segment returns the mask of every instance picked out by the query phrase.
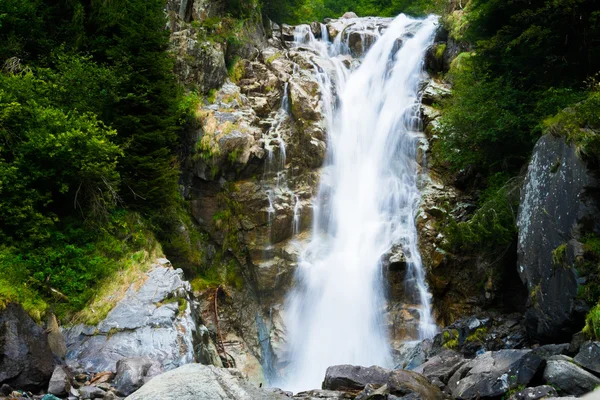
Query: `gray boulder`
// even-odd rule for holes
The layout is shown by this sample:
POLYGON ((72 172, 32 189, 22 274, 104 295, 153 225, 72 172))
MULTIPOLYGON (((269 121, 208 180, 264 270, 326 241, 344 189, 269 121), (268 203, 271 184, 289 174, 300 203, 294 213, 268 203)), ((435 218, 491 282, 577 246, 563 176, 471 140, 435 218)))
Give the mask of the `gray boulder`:
POLYGON ((362 390, 368 384, 382 385, 387 383, 390 371, 378 366, 365 367, 349 365, 339 365, 327 367, 325 378, 321 389, 332 390, 362 390))
POLYGON ((132 285, 125 295, 97 326, 78 325, 64 331, 67 348, 67 364, 74 370, 79 368, 89 372, 116 371, 117 361, 130 357, 148 357, 158 362, 167 370, 195 361, 194 350, 198 326, 195 321, 193 299, 189 282, 185 281, 182 270, 172 268, 168 260, 160 259, 142 279, 143 285, 137 289, 132 285))
POLYGON ((341 18, 343 19, 347 19, 358 18, 357 14, 353 12, 347 12, 343 14, 341 18))
POLYGON ((69 393, 71 386, 70 374, 68 370, 63 366, 57 366, 54 371, 50 380, 49 385, 47 391, 50 394, 57 396, 63 396, 69 393))
POLYGON ((574 361, 576 362, 584 368, 594 373, 599 374, 600 372, 600 342, 589 342, 581 346, 579 353, 574 357, 574 361))
POLYGON ((536 400, 548 398, 550 396, 557 396, 557 390, 551 386, 544 385, 542 386, 526 388, 517 392, 510 396, 508 400, 536 400))
POLYGON ((20 305, 10 303, 0 313, 0 384, 7 384, 14 388, 32 391, 37 391, 41 389, 46 389, 54 370, 53 354, 48 344, 46 335, 41 327, 36 324, 20 305))
POLYGON ((591 391, 600 384, 600 378, 593 375, 577 365, 573 360, 565 356, 556 356, 549 359, 543 374, 544 380, 549 384, 559 388, 562 394, 578 396, 582 395, 591 391))
POLYGON ((575 330, 581 327, 587 309, 583 303, 577 299, 578 279, 576 269, 571 267, 578 253, 579 224, 584 218, 598 219, 598 210, 589 196, 589 186, 597 187, 597 182, 577 155, 575 146, 566 144, 562 138, 548 134, 539 139, 534 149, 522 191, 518 220, 519 235, 518 240, 518 271, 530 294, 526 316, 527 331, 532 338, 545 342, 568 341, 575 330), (553 254, 562 245, 563 265, 554 265, 553 254))
POLYGON ((542 363, 542 359, 528 350, 501 350, 494 352, 487 352, 464 364, 453 374, 448 383, 448 387, 455 398, 462 399, 471 399, 500 397, 512 389, 522 385, 527 385, 535 375, 542 363))
POLYGON ((437 379, 446 385, 450 378, 466 361, 461 354, 452 350, 446 350, 432 358, 415 370, 415 372, 420 372, 429 380, 437 379))
POLYGON ((160 364, 146 357, 134 357, 120 360, 117 364, 117 372, 115 377, 114 384, 119 394, 127 396, 134 392, 138 389, 151 378, 163 372, 164 372, 160 364))
POLYGON ((79 394, 81 399, 88 400, 93 399, 102 398, 105 396, 106 392, 103 390, 95 386, 83 386, 83 387, 79 389, 79 394))
POLYGON ((220 368, 198 364, 188 364, 155 377, 126 399, 131 400, 254 400, 258 399, 265 400, 278 400, 289 399, 287 396, 257 388, 246 381, 237 370, 220 368))
POLYGON ((412 371, 400 370, 396 370, 391 372, 388 378, 387 385, 390 394, 397 396, 413 396, 411 398, 427 400, 442 400, 444 397, 440 389, 432 384, 422 375, 412 371))

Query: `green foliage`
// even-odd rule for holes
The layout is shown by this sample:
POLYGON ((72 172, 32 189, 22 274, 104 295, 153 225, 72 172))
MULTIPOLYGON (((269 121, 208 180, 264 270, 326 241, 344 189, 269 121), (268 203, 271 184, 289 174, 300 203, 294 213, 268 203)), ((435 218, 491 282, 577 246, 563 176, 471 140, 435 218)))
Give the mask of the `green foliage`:
POLYGON ((502 187, 482 196, 483 203, 468 221, 460 222, 450 220, 445 224, 444 231, 449 243, 450 251, 459 249, 463 252, 470 252, 487 253, 494 255, 504 252, 514 239, 517 232, 516 221, 517 201, 515 193, 518 193, 515 183, 511 181, 502 187))
POLYGON ((600 303, 590 310, 586 317, 586 324, 582 332, 589 338, 593 340, 600 340, 600 303))
POLYGON ((453 330, 445 330, 443 331, 442 340, 442 346, 447 349, 451 349, 453 350, 458 348, 459 346, 459 332, 455 329, 451 329, 453 330))
POLYGON ((465 339, 465 343, 483 342, 487 339, 486 338, 488 331, 487 327, 480 327, 482 328, 477 328, 474 332, 465 339))
POLYGON ((566 255, 567 245, 568 244, 564 243, 560 245, 557 248, 552 251, 552 255, 553 267, 555 268, 558 266, 565 266, 566 260, 566 255))

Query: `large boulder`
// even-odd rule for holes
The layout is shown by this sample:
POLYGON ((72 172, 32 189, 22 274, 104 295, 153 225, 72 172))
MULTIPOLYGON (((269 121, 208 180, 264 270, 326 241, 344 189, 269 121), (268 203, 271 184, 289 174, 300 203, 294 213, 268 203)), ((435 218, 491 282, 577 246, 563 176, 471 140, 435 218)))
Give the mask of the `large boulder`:
POLYGON ((130 357, 148 357, 158 362, 167 370, 195 361, 194 346, 200 343, 194 307, 194 301, 189 282, 184 279, 182 269, 174 269, 166 259, 159 259, 140 281, 131 285, 124 296, 100 323, 95 326, 78 325, 66 330, 65 335, 67 346, 67 363, 74 368, 81 368, 88 372, 117 371, 117 361, 130 357))
POLYGON ((327 367, 325 378, 321 389, 332 390, 362 390, 368 384, 374 384, 383 385, 387 382, 390 371, 378 366, 365 367, 349 365, 339 365, 327 367))
POLYGON ((391 372, 388 378, 387 386, 390 393, 395 396, 414 396, 409 398, 428 400, 442 400, 444 397, 440 389, 433 385, 422 375, 412 371, 400 370, 396 370, 391 372))
POLYGON ((46 389, 54 370, 53 354, 49 346, 44 330, 33 321, 20 305, 10 302, 0 313, 0 384, 7 384, 15 388, 32 391, 37 391, 41 389, 46 389))
POLYGON ((554 356, 549 359, 543 374, 544 380, 549 384, 559 389, 561 394, 565 394, 579 396, 594 390, 600 383, 600 378, 596 377, 579 366, 570 358, 565 356, 554 356))
POLYGON ((287 396, 261 389, 254 386, 247 382, 238 371, 199 364, 188 364, 153 378, 140 389, 128 397, 127 400, 254 400, 258 399, 265 400, 279 400, 288 399, 287 396))
POLYGON ((596 181, 578 156, 574 145, 566 143, 563 138, 547 134, 538 140, 535 146, 521 194, 521 204, 518 217, 519 236, 518 241, 518 271, 522 280, 526 284, 530 294, 526 316, 526 326, 530 336, 543 342, 568 341, 573 333, 581 328, 586 310, 585 306, 577 299, 578 283, 577 270, 573 266, 578 253, 579 225, 582 220, 598 218, 598 211, 593 200, 589 196, 588 187, 596 186, 596 181), (558 266, 556 259, 562 259, 558 266))
POLYGON ((70 373, 66 367, 62 366, 57 366, 54 371, 50 380, 49 385, 47 391, 50 394, 57 396, 63 396, 69 393, 71 386, 71 380, 70 373))
POLYGON ((427 378, 432 381, 437 380, 445 384, 447 384, 450 378, 466 361, 463 355, 452 350, 446 350, 441 353, 433 357, 416 369, 415 371, 423 374, 427 378))
POLYGON ((448 382, 448 386, 454 397, 460 399, 496 398, 521 385, 527 385, 532 379, 542 364, 542 359, 528 350, 501 350, 496 352, 485 352, 465 364, 456 371, 448 382))

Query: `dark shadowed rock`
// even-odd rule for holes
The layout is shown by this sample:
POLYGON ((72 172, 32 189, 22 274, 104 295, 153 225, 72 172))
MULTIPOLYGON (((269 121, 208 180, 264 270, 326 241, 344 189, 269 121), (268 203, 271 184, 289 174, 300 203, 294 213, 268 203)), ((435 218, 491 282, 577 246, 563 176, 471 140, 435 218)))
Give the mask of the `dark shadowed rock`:
POLYGON ((550 396, 557 396, 557 392, 552 386, 544 385, 536 387, 526 388, 515 393, 509 397, 509 400, 537 400, 549 397, 550 396))
POLYGON ((9 303, 0 314, 0 384, 8 384, 14 388, 35 391, 46 388, 54 370, 53 355, 47 341, 46 335, 41 327, 36 324, 20 305, 9 303))
POLYGON ((565 356, 554 356, 549 359, 543 374, 544 379, 547 383, 560 389, 561 394, 565 394, 579 396, 592 391, 596 386, 600 385, 600 379, 583 369, 573 362, 573 360, 565 356))
POLYGON ((532 350, 532 353, 537 355, 541 357, 542 359, 546 360, 553 356, 560 355, 564 355, 569 353, 569 343, 563 344, 554 344, 544 345, 532 350))
POLYGON ((577 251, 577 240, 580 236, 579 223, 585 218, 598 218, 598 211, 589 195, 588 187, 597 185, 596 181, 576 154, 575 146, 566 144, 562 138, 548 134, 539 139, 535 147, 521 194, 521 201, 518 220, 519 233, 518 248, 518 271, 522 280, 526 284, 530 294, 526 316, 526 326, 530 336, 544 342, 568 341, 574 332, 581 327, 586 311, 584 304, 577 298, 578 280, 576 268, 572 268, 577 251), (553 252, 563 245, 564 259, 563 265, 554 265, 553 252))
POLYGON ((397 396, 403 396, 417 394, 420 398, 430 400, 440 400, 445 398, 439 388, 433 385, 422 375, 412 371, 400 370, 395 370, 390 373, 387 384, 390 393, 397 396))
POLYGON ((384 385, 387 382, 390 371, 377 366, 366 367, 349 365, 339 365, 328 367, 327 369, 324 381, 322 385, 322 389, 333 390, 362 390, 368 384, 384 385))
POLYGON ((71 386, 70 372, 63 366, 57 366, 54 370, 47 391, 49 393, 56 396, 63 396, 69 393, 71 386))
POLYGON ((487 352, 466 363, 457 370, 449 380, 448 386, 454 397, 461 399, 493 398, 502 396, 511 389, 523 385, 527 385, 535 375, 542 363, 542 359, 528 350, 501 350, 496 352, 487 352))
POLYGON ((597 374, 600 374, 600 342, 590 342, 581 346, 579 353, 574 357, 574 361, 576 362, 584 368, 597 374))
POLYGON ((582 332, 576 332, 572 337, 571 342, 570 342, 568 351, 569 353, 574 354, 578 353, 582 345, 588 341, 588 337, 582 332))
POLYGON ((114 384, 120 395, 127 396, 138 389, 151 378, 163 372, 161 365, 157 362, 147 357, 135 357, 131 358, 123 359, 117 363, 117 372, 115 377, 114 384))
POLYGON ((155 377, 126 399, 131 400, 259 400, 280 400, 289 399, 287 396, 257 388, 246 381, 239 371, 198 364, 188 364, 155 377))

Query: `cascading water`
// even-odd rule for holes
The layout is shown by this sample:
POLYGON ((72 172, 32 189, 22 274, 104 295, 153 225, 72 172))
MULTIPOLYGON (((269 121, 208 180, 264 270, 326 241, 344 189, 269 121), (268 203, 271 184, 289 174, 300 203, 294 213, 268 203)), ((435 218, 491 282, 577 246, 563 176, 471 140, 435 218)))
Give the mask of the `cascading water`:
POLYGON ((422 338, 433 337, 436 328, 431 315, 430 300, 418 249, 415 216, 420 199, 417 183, 418 171, 416 152, 419 138, 418 87, 422 77, 424 53, 432 42, 437 20, 436 16, 418 21, 400 14, 387 28, 364 57, 360 66, 350 74, 338 55, 347 48, 339 39, 332 44, 316 40, 309 29, 298 27, 295 39, 330 61, 334 68, 327 69, 315 63, 314 67, 321 86, 329 136, 328 160, 322 174, 319 192, 314 206, 313 237, 300 258, 296 274, 297 284, 288 297, 286 322, 289 363, 283 387, 294 391, 320 387, 327 366, 343 364, 392 366, 390 349, 384 325, 385 300, 382 276, 382 258, 394 245, 401 244, 407 259, 409 283, 415 287, 420 307, 420 334, 422 338))

